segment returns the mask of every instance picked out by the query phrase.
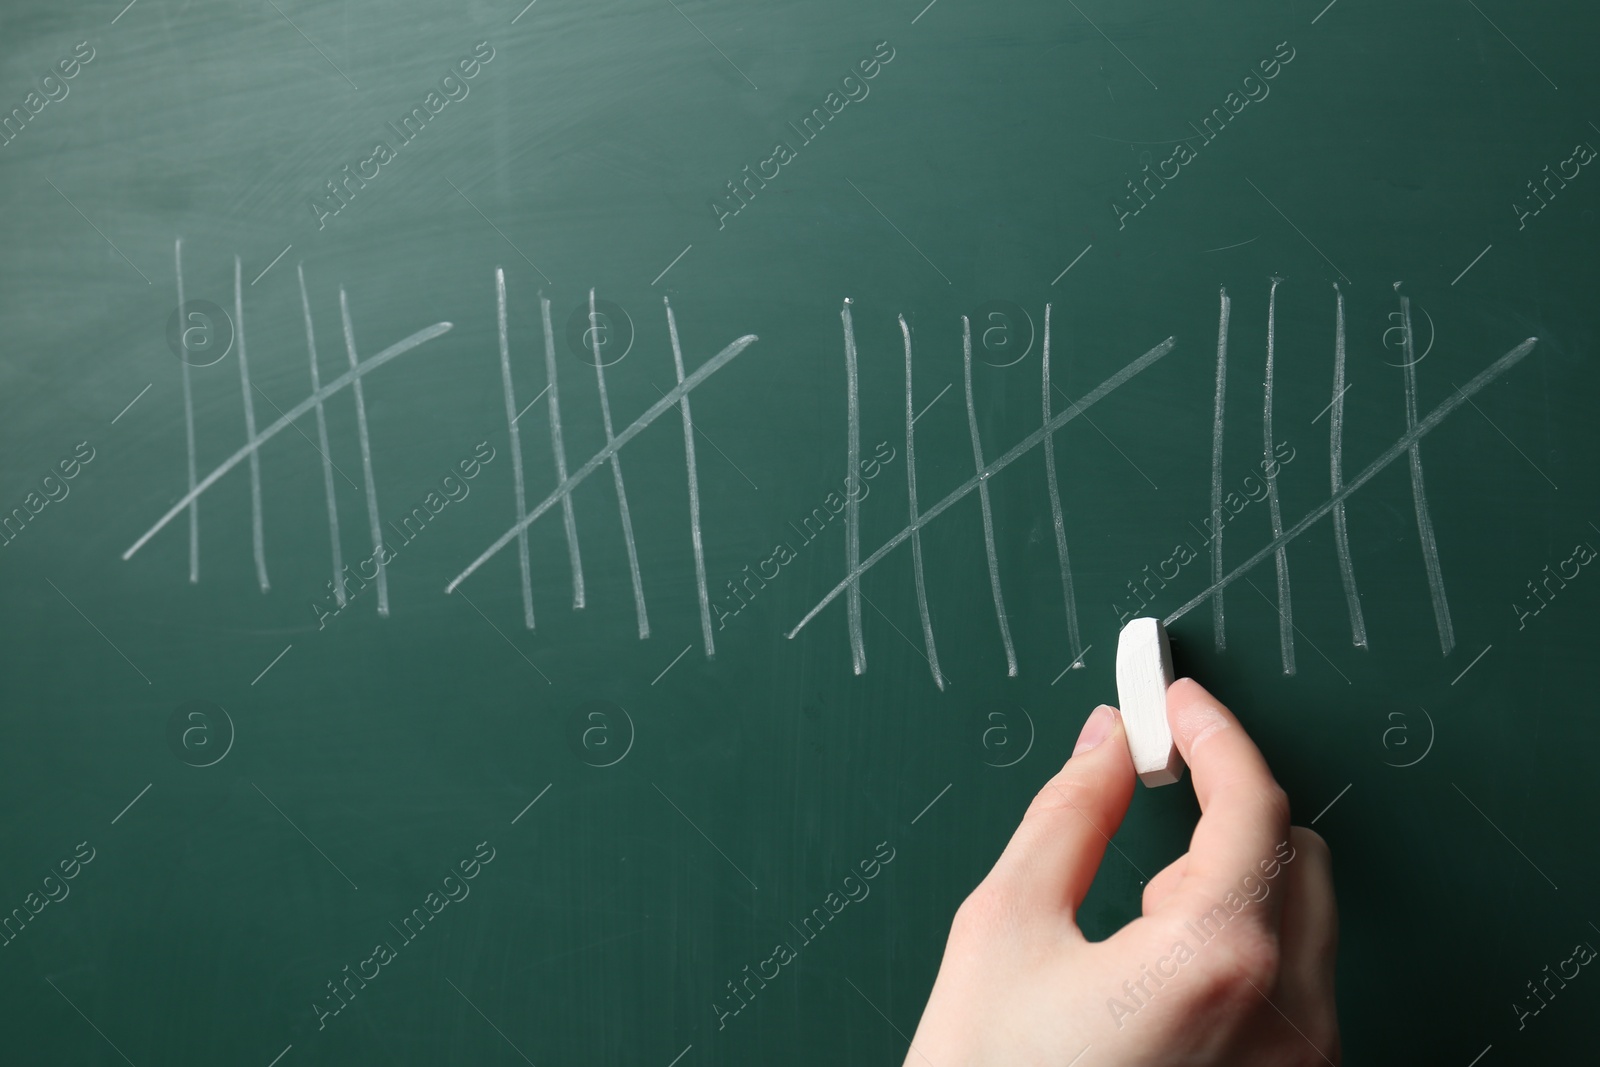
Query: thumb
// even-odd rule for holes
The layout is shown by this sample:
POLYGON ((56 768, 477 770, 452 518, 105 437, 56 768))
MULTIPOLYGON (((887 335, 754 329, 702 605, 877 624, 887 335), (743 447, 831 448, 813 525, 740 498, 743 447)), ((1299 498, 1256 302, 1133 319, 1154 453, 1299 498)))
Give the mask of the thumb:
POLYGON ((1135 775, 1120 712, 1103 704, 1088 717, 1069 762, 1037 794, 990 876, 1021 909, 1064 909, 1074 914, 1086 895, 1106 849, 1126 813, 1134 788, 1135 775))

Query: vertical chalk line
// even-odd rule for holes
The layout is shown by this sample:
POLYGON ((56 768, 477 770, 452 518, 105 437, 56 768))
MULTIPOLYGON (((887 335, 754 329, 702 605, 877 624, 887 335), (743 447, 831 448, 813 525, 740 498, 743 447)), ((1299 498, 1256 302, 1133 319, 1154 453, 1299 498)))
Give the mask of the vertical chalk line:
POLYGON ((512 541, 519 530, 533 524, 606 463, 610 457, 667 412, 675 408, 682 393, 696 388, 739 355, 760 338, 755 335, 746 335, 737 339, 688 375, 683 385, 665 393, 638 418, 615 437, 612 443, 603 446, 539 503, 531 508, 526 518, 507 529, 469 565, 445 586, 445 593, 452 593, 484 564, 512 541))
MULTIPOLYGON (((242 260, 235 255, 235 326, 241 384, 243 396, 247 443, 254 444, 256 440, 256 425, 248 369, 242 301, 242 260)), ((253 553, 260 591, 267 593, 270 589, 264 551, 264 529, 260 477, 259 449, 252 449, 249 455, 251 486, 253 553)))
MULTIPOLYGON (((1223 454, 1226 363, 1231 304, 1226 288, 1220 288, 1212 450, 1211 486, 1212 582, 1218 583, 1222 576, 1222 460, 1223 454)), ((1214 641, 1216 651, 1221 652, 1226 649, 1224 596, 1223 588, 1218 587, 1212 602, 1214 641)))
MULTIPOLYGON (((514 484, 514 496, 517 520, 521 522, 526 510, 526 498, 520 436, 516 420, 517 412, 510 360, 505 279, 503 269, 498 267, 495 273, 499 351, 504 401, 507 415, 514 484)), ((518 532, 518 554, 520 567, 522 600, 525 626, 530 631, 535 628, 527 534, 525 529, 518 532)))
MULTIPOLYGON (((1334 397, 1330 406, 1330 461, 1331 495, 1337 499, 1343 487, 1342 455, 1343 433, 1343 396, 1345 391, 1346 339, 1344 297, 1336 281, 1336 337, 1333 387, 1334 397)), ((1341 500, 1334 507, 1332 514, 1337 555, 1350 618, 1353 646, 1365 649, 1368 644, 1360 598, 1354 573, 1344 504, 1341 500)))
MULTIPOLYGON (((1017 677, 1018 668, 1000 583, 991 505, 973 395, 970 320, 963 315, 963 366, 967 413, 980 503, 991 588, 999 628, 1007 660, 1008 676, 1017 677)), ((1047 419, 1042 429, 1048 436, 1050 423, 1047 419)))
POLYGON ((909 523, 913 530, 911 537, 914 578, 926 655, 936 685, 942 692, 945 688, 945 679, 939 666, 926 591, 920 533, 917 529, 918 510, 914 437, 914 425, 912 375, 912 348, 910 331, 903 315, 899 315, 899 322, 904 341, 906 397, 906 464, 908 493, 909 523))
MULTIPOLYGON (((859 394, 857 358, 850 298, 845 298, 841 311, 847 374, 847 464, 846 539, 847 571, 854 571, 859 563, 860 552, 859 529, 859 501, 857 495, 848 492, 848 486, 860 478, 859 461, 859 394)), ((854 674, 860 675, 866 670, 860 592, 858 580, 850 583, 847 592, 847 622, 854 674)))
MULTIPOLYGON (((691 407, 688 394, 684 392, 679 399, 684 441, 690 512, 691 538, 696 571, 697 590, 705 654, 707 659, 714 659, 715 649, 712 628, 702 534, 697 465, 691 407)), ((680 342, 674 316, 668 298, 664 296, 663 300, 674 361, 677 384, 681 387, 686 379, 680 342)))
MULTIPOLYGON (((1413 440, 1408 451, 1414 506, 1427 577, 1443 655, 1447 656, 1453 651, 1455 640, 1430 511, 1427 503, 1419 441, 1413 440)), ((1408 433, 1415 428, 1417 421, 1417 386, 1413 335, 1409 298, 1402 294, 1400 300, 1403 324, 1405 405, 1408 433)))
POLYGON ((1064 411, 1057 413, 1046 427, 1039 428, 919 515, 916 521, 892 536, 826 593, 784 636, 791 640, 823 610, 843 593, 853 581, 876 565, 897 547, 976 489, 987 478, 1006 468, 1043 441, 1047 427, 1051 432, 1074 420, 1118 388, 1172 351, 1175 346, 1175 338, 1169 337, 1117 372, 1064 411))
MULTIPOLYGON (((557 370, 550 301, 540 292, 540 301, 548 385, 547 385, 551 440, 559 485, 565 483, 568 476, 561 422, 557 370)), ((569 494, 561 499, 573 588, 573 610, 582 610, 585 606, 585 591, 580 549, 576 528, 574 508, 569 494)))
MULTIPOLYGON (((1062 583, 1070 650, 1074 659, 1071 666, 1082 667, 1082 648, 1072 575, 1054 453, 1053 434, 1047 430, 1043 443, 1048 491, 1062 583)), ((1042 410, 1043 426, 1048 427, 1051 419, 1050 378, 1051 304, 1045 306, 1042 358, 1042 410)))
MULTIPOLYGON (((1264 471, 1274 471, 1266 476, 1272 533, 1275 540, 1282 536, 1283 524, 1275 471, 1272 414, 1274 387, 1276 290, 1283 278, 1273 275, 1269 300, 1269 309, 1263 407, 1264 471)), ((1293 675, 1296 671, 1289 570, 1286 545, 1280 545, 1275 554, 1280 630, 1280 649, 1283 674, 1293 675)))
MULTIPOLYGON (((319 448, 323 458, 324 485, 330 533, 332 564, 332 583, 339 609, 346 606, 347 599, 342 578, 343 566, 336 497, 325 410, 319 397, 314 405, 319 437, 319 448)), ((309 354, 309 365, 313 396, 318 397, 321 389, 319 365, 315 344, 313 322, 302 264, 296 264, 309 354)))
MULTIPOLYGON (((345 372, 326 385, 316 394, 301 401, 259 432, 255 439, 236 451, 197 483, 194 489, 183 495, 153 525, 122 553, 122 560, 130 559, 195 500, 246 459, 251 452, 262 447, 279 433, 293 425, 296 419, 311 412, 318 400, 327 400, 359 378, 371 374, 388 363, 432 339, 450 331, 454 326, 448 322, 440 321, 397 342, 361 363, 358 369, 345 372)), ((505 540, 508 544, 512 536, 507 533, 505 540)))
MULTIPOLYGON (((612 471, 632 583, 640 639, 648 638, 650 632, 633 527, 618 453, 614 450, 609 457, 612 471)), ((599 342, 595 292, 592 287, 589 294, 589 316, 587 329, 596 370, 600 405, 607 445, 611 445, 615 439, 599 342)))
POLYGON ((1313 509, 1282 535, 1255 552, 1243 563, 1201 591, 1162 620, 1168 626, 1205 602, 1219 589, 1242 577, 1282 546, 1294 540, 1331 511, 1335 504, 1347 499, 1383 470, 1408 452, 1411 445, 1433 430, 1471 396, 1521 362, 1537 346, 1538 338, 1528 338, 1481 371, 1454 395, 1439 405, 1346 484, 1339 494, 1313 509))
MULTIPOLYGON (((376 584, 378 593, 377 610, 380 617, 389 617, 389 608, 385 561, 382 546, 382 537, 369 434, 361 379, 358 375, 353 378, 352 387, 357 415, 358 433, 363 470, 363 478, 373 551, 377 567, 376 584)), ((342 324, 349 365, 353 375, 359 370, 359 361, 345 289, 341 285, 339 294, 342 324)))
MULTIPOLYGON (((197 482, 195 429, 191 378, 185 338, 187 328, 180 238, 175 239, 175 265, 177 285, 179 324, 179 352, 186 436, 188 488, 192 495, 197 482)), ((189 525, 189 581, 197 584, 199 576, 198 525, 198 499, 191 501, 188 509, 189 525)))

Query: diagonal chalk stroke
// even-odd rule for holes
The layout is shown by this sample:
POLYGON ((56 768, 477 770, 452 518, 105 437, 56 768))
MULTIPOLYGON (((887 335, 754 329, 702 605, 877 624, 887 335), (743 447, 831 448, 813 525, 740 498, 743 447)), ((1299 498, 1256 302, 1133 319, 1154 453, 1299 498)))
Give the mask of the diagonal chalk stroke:
MULTIPOLYGON (((609 457, 618 504, 635 603, 639 636, 641 640, 649 637, 650 632, 634 530, 618 453, 614 449, 609 457)), ((612 420, 600 348, 595 289, 589 291, 589 326, 587 332, 596 368, 599 400, 607 445, 611 444, 614 438, 612 420)))
MULTIPOLYGON (((904 341, 906 396, 906 457, 909 521, 915 528, 918 518, 914 424, 917 416, 913 415, 912 350, 910 330, 904 316, 900 314, 899 322, 904 341)), ((945 679, 939 666, 926 591, 920 534, 914 530, 912 537, 912 549, 914 580, 927 660, 936 685, 942 692, 945 688, 945 679)))
POLYGON ((376 564, 377 614, 384 619, 389 615, 387 580, 378 502, 362 382, 358 373, 360 364, 346 292, 341 285, 339 294, 342 325, 350 371, 354 376, 352 390, 354 396, 370 533, 376 564))
POLYGON ((1059 414, 967 480, 888 541, 849 573, 804 616, 785 636, 791 639, 845 589, 902 543, 977 488, 980 483, 1007 467, 1042 442, 1047 432, 1053 432, 1076 418, 1106 396, 1169 353, 1175 346, 1175 338, 1169 337, 1107 379, 1067 410, 1059 414))
POLYGON ((518 532, 530 526, 559 501, 566 499, 573 489, 602 465, 616 452, 677 403, 680 398, 735 358, 759 338, 755 335, 746 335, 737 339, 667 393, 632 424, 618 434, 567 478, 523 519, 504 533, 470 565, 447 584, 445 591, 450 594, 467 578, 514 539, 518 532))
MULTIPOLYGON (((513 471, 516 518, 520 521, 526 512, 526 499, 521 447, 510 359, 504 270, 497 267, 495 274, 499 350, 504 400, 508 422, 508 429, 513 471)), ((535 618, 532 598, 531 571, 526 530, 518 535, 518 552, 525 626, 530 631, 535 629, 535 618)))
MULTIPOLYGON (((1343 396, 1349 387, 1345 383, 1346 337, 1343 293, 1336 282, 1336 330, 1335 363, 1333 386, 1334 397, 1330 404, 1330 493, 1337 497, 1343 486, 1342 454, 1343 440, 1343 396)), ((1368 644, 1362 607, 1354 573, 1344 504, 1340 501, 1332 511, 1336 549, 1352 632, 1352 642, 1355 647, 1366 648, 1368 644)))
POLYGON ((319 439, 323 463, 325 496, 328 515, 332 562, 332 582, 338 607, 345 608, 347 601, 343 576, 343 565, 336 496, 325 412, 320 397, 320 374, 315 344, 314 329, 302 264, 297 264, 297 273, 307 337, 310 375, 319 439))
MULTIPOLYGON (((1222 471, 1227 347, 1231 304, 1225 287, 1220 289, 1220 297, 1214 406, 1211 473, 1212 581, 1216 582, 1222 575, 1222 536, 1223 532, 1222 509, 1222 471)), ((1224 593, 1219 589, 1212 603, 1212 615, 1215 650, 1221 652, 1226 650, 1224 593)))
MULTIPOLYGON (((196 485, 196 445, 190 365, 186 359, 180 357, 180 367, 186 431, 187 469, 189 493, 194 494, 196 485)), ((189 506, 189 539, 190 583, 197 583, 199 576, 198 520, 198 505, 195 499, 189 506)), ((175 266, 179 314, 183 318, 185 303, 181 250, 182 238, 175 238, 175 266)), ((186 345, 181 331, 179 348, 186 353, 186 345)), ((183 326, 180 322, 180 332, 183 326)))
MULTIPOLYGON (((247 442, 256 437, 255 414, 247 361, 242 296, 242 260, 235 255, 235 323, 238 365, 241 379, 247 442)), ((271 590, 266 566, 264 544, 264 522, 262 505, 259 451, 251 451, 249 458, 251 490, 252 544, 258 583, 263 594, 271 590)))
MULTIPOLYGON (((562 433, 557 372, 550 301, 541 292, 540 297, 546 370, 551 439, 558 483, 565 483, 568 476, 566 455, 562 433)), ((576 529, 574 508, 569 495, 562 497, 562 503, 565 534, 569 550, 569 560, 573 586, 573 610, 582 610, 585 606, 585 590, 580 548, 576 529)))
MULTIPOLYGON (((1055 459, 1053 435, 1047 432, 1043 443, 1048 491, 1062 584, 1070 650, 1074 658, 1073 663, 1081 666, 1082 647, 1078 616, 1055 459)), ((1042 423, 1048 427, 1051 417, 1050 388, 1050 350, 1052 307, 1048 302, 1045 307, 1042 358, 1042 423)))
MULTIPOLYGON (((984 464, 982 445, 976 416, 971 372, 972 366, 970 320, 963 315, 963 364, 966 407, 975 470, 979 475, 978 489, 992 597, 1006 658, 1009 677, 1017 677, 1018 665, 1010 631, 999 574, 991 500, 989 495, 987 478, 983 476, 984 464)), ((1043 425, 1048 429, 1049 423, 1046 419, 1043 425)), ((1050 432, 1046 429, 1047 441, 1050 432)))
MULTIPOLYGON (((1427 577, 1443 655, 1448 656, 1455 646, 1454 631, 1446 594, 1431 513, 1427 503, 1419 442, 1413 439, 1408 452, 1414 507, 1427 577)), ((1405 405, 1408 431, 1415 427, 1417 414, 1417 389, 1413 335, 1409 298, 1402 294, 1400 300, 1402 313, 1405 363, 1404 369, 1405 405)))
MULTIPOLYGON (((690 512, 692 545, 696 570, 697 590, 705 655, 708 660, 714 658, 715 650, 710 611, 701 522, 697 462, 695 450, 693 421, 689 397, 686 393, 680 397, 680 411, 683 430, 690 512)), ((678 332, 669 300, 664 295, 663 302, 668 326, 677 383, 681 385, 685 379, 685 371, 678 332)))
MULTIPOLYGON (((1273 536, 1277 538, 1282 532, 1282 516, 1274 463, 1275 442, 1273 437, 1272 416, 1274 388, 1276 291, 1283 278, 1275 275, 1272 279, 1269 304, 1263 410, 1263 470, 1275 472, 1267 476, 1269 511, 1273 536)), ((1291 590, 1286 548, 1281 546, 1275 554, 1275 564, 1280 624, 1280 651, 1282 668, 1284 675, 1292 675, 1296 672, 1291 590)))
MULTIPOLYGON (((857 356, 851 311, 851 299, 845 298, 841 313, 846 361, 847 387, 847 465, 846 486, 859 477, 859 390, 857 356)), ((866 667, 859 582, 852 584, 847 595, 847 622, 854 674, 860 676, 866 667)), ((853 569, 860 560, 859 495, 847 492, 846 511, 846 569, 853 569)))
POLYGON ((440 322, 410 335, 335 379, 322 389, 293 407, 281 418, 268 426, 198 483, 121 555, 127 561, 173 519, 220 479, 257 449, 288 427, 296 419, 312 410, 318 402, 325 400, 399 356, 449 331, 453 325, 448 322, 440 322))
POLYGON ((1218 579, 1163 620, 1164 625, 1171 625, 1275 553, 1278 548, 1291 542, 1408 451, 1411 445, 1424 437, 1473 395, 1520 363, 1537 345, 1538 338, 1529 338, 1505 354, 1471 380, 1452 397, 1444 401, 1364 469, 1341 490, 1227 574, 1218 579))

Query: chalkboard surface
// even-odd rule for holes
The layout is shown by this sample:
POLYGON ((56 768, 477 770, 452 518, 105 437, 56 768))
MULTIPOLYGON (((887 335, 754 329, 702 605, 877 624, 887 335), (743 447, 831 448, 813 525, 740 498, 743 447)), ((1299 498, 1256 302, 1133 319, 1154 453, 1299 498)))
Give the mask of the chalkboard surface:
MULTIPOLYGON (((0 651, 0 989, 8 1064, 799 1064, 900 1062, 932 982, 950 919, 1097 702, 1113 699, 1118 625, 1137 614, 1166 619, 1178 663, 1236 708, 1335 857, 1342 924, 1339 1003, 1350 1063, 1546 1063, 1586 1048, 1600 978, 1534 986, 1578 944, 1600 943, 1592 663, 1597 527, 1595 15, 1579 5, 1486 0, 933 4, 646 2, 14 2, 0 16, 0 587, 7 623, 0 651)), ((1142 883, 1185 848, 1196 805, 1183 786, 1139 793, 1082 916, 1097 938, 1137 915, 1142 883)))

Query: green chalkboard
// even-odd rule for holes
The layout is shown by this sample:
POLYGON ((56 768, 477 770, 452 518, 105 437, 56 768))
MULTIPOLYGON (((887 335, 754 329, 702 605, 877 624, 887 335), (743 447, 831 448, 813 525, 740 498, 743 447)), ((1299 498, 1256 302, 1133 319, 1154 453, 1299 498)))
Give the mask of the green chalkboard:
MULTIPOLYGON (((0 648, 0 999, 8 1064, 796 1064, 900 1062, 932 982, 950 920, 1097 702, 1113 699, 1116 632, 1134 614, 1166 619, 1179 665, 1235 707, 1333 856, 1341 910, 1340 1007, 1349 1063, 1550 1063, 1585 1049, 1600 979, 1535 999, 1530 983, 1599 934, 1592 686, 1597 527, 1595 14, 1575 3, 1357 0, 1170 4, 647 0, 14 2, 0 14, 0 590, 8 635, 0 648), (779 943, 791 950, 777 977, 750 984, 779 943)), ((1137 915, 1143 882, 1183 850, 1197 810, 1188 786, 1139 792, 1081 917, 1098 938, 1137 915)))

